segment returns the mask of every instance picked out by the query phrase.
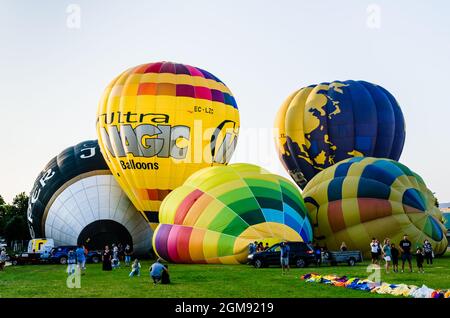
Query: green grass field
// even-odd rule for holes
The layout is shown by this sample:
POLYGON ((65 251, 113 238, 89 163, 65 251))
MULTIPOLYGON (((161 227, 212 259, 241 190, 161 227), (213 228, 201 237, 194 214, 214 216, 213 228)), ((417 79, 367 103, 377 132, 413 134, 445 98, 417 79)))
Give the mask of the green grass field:
MULTIPOLYGON (((102 272, 100 264, 88 264, 87 273, 81 277, 81 289, 69 289, 66 284, 67 275, 65 271, 66 267, 61 265, 42 265, 10 266, 0 273, 0 298, 23 297, 128 297, 167 297, 172 298, 209 297, 218 298, 233 297, 240 298, 253 297, 257 298, 264 297, 283 298, 296 297, 343 297, 347 298, 362 297, 393 297, 320 284, 307 283, 299 279, 302 274, 313 272, 321 274, 332 274, 363 277, 367 277, 366 267, 367 262, 354 267, 342 265, 335 267, 310 267, 303 269, 292 269, 288 275, 282 276, 280 268, 272 268, 256 269, 247 265, 181 265, 173 264, 169 266, 172 284, 154 286, 149 277, 148 270, 151 261, 143 261, 141 277, 128 278, 129 268, 122 268, 109 272, 102 272)), ((386 275, 383 270, 381 280, 391 283, 401 283, 419 285, 425 284, 429 287, 445 289, 450 288, 450 253, 444 257, 435 259, 435 263, 432 267, 425 265, 425 273, 393 273, 386 275)))

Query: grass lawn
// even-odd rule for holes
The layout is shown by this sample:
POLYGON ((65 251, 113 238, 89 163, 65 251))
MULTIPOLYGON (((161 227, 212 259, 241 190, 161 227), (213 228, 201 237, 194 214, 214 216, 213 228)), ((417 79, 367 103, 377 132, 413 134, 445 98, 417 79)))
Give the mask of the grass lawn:
MULTIPOLYGON (((100 264, 88 264, 86 275, 81 277, 81 289, 69 289, 66 285, 65 265, 42 265, 10 266, 0 273, 0 298, 23 297, 154 297, 172 298, 207 297, 217 298, 234 297, 240 298, 252 297, 271 297, 275 298, 304 297, 343 297, 347 298, 360 297, 393 297, 320 284, 307 283, 299 279, 302 274, 313 272, 321 274, 332 274, 363 277, 367 277, 366 267, 367 262, 354 267, 342 265, 335 267, 310 267, 303 269, 292 269, 288 275, 282 276, 280 268, 272 268, 256 269, 247 265, 181 265, 173 264, 169 266, 172 284, 155 286, 151 283, 148 273, 150 261, 143 261, 141 277, 128 278, 129 268, 122 268, 109 272, 103 272, 100 264)), ((383 270, 381 278, 385 282, 412 284, 420 286, 424 284, 432 288, 450 289, 450 253, 443 257, 436 259, 432 267, 425 265, 425 273, 393 273, 386 275, 383 270)))

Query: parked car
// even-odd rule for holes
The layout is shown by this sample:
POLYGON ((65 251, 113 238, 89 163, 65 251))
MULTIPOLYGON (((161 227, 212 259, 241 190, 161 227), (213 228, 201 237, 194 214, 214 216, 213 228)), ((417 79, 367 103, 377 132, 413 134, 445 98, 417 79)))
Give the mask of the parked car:
MULTIPOLYGON (((290 248, 289 257, 289 264, 301 268, 305 267, 312 263, 315 263, 314 251, 313 248, 304 242, 287 242, 287 244, 290 248)), ((272 265, 281 265, 280 259, 281 255, 280 248, 280 243, 278 243, 266 250, 261 252, 257 252, 248 256, 248 263, 258 268, 266 267, 272 265)))
POLYGON ((333 266, 337 265, 339 263, 345 263, 349 265, 350 266, 354 266, 358 262, 362 262, 363 260, 362 252, 360 251, 328 251, 323 253, 322 263, 328 263, 333 266))
MULTIPOLYGON (((53 248, 50 255, 49 261, 52 263, 58 263, 63 265, 67 264, 68 254, 71 249, 76 250, 78 246, 58 246, 60 247, 53 248)), ((100 251, 92 250, 93 251, 88 251, 88 253, 86 257, 86 262, 89 263, 99 263, 101 260, 101 253, 100 251)))
POLYGON ((48 263, 48 260, 46 260, 41 258, 41 253, 31 253, 25 252, 23 253, 13 255, 15 256, 10 256, 9 259, 12 265, 36 264, 43 264, 48 263))

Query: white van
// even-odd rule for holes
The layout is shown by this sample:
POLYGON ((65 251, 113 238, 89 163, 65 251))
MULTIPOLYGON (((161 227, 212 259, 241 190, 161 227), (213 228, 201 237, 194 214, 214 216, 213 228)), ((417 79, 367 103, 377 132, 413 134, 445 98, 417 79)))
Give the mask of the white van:
POLYGON ((29 241, 28 246, 28 253, 41 253, 45 251, 46 251, 50 252, 54 247, 54 240, 52 239, 43 238, 39 238, 37 239, 33 239, 29 241))

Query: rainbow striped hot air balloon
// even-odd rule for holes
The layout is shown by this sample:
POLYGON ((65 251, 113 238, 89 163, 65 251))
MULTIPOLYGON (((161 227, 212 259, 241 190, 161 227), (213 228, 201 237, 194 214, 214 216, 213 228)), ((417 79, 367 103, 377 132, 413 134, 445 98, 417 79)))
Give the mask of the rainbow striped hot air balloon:
POLYGON ((233 164, 228 166, 219 166, 203 169, 194 174, 180 187, 171 192, 162 203, 160 211, 160 223, 153 237, 153 247, 159 256, 169 261, 179 263, 211 263, 234 264, 246 262, 249 244, 255 240, 273 244, 286 240, 291 241, 310 241, 312 237, 312 230, 301 195, 295 185, 286 179, 271 173, 257 166, 248 164, 233 164))
POLYGON ((350 249, 357 249, 369 253, 369 244, 373 236, 381 241, 387 237, 398 244, 404 234, 407 234, 414 245, 421 244, 426 238, 430 241, 436 254, 440 254, 446 251, 448 245, 440 211, 435 205, 435 198, 432 193, 427 187, 421 177, 402 164, 393 160, 385 159, 355 157, 341 162, 317 174, 308 184, 303 193, 310 218, 314 226, 314 237, 322 245, 326 244, 329 250, 338 249, 343 240, 350 249))

